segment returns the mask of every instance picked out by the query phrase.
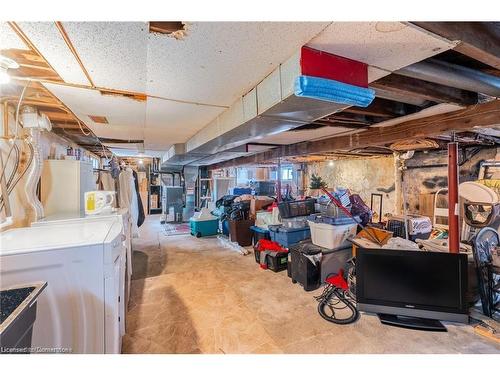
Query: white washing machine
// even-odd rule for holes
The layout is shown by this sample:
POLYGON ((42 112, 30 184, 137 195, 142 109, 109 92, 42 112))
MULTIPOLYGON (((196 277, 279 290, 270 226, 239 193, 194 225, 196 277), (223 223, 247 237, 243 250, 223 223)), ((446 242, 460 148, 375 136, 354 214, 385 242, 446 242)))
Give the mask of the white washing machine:
POLYGON ((34 326, 32 343, 33 347, 69 350, 74 353, 121 353, 120 317, 120 302, 123 298, 120 289, 123 270, 124 236, 121 222, 115 218, 99 221, 87 221, 13 229, 0 233, 0 289, 22 284, 45 281, 49 284, 38 300, 37 318, 34 326))
POLYGON ((101 221, 115 218, 121 222, 123 227, 123 233, 125 237, 124 246, 124 253, 122 257, 123 269, 121 287, 123 289, 121 294, 125 297, 120 300, 120 329, 121 335, 124 335, 126 330, 126 312, 130 296, 132 271, 132 256, 131 217, 127 208, 120 208, 109 212, 92 215, 86 215, 80 212, 55 214, 47 216, 40 220, 31 224, 32 227, 39 226, 44 226, 56 224, 69 224, 79 222, 101 221))

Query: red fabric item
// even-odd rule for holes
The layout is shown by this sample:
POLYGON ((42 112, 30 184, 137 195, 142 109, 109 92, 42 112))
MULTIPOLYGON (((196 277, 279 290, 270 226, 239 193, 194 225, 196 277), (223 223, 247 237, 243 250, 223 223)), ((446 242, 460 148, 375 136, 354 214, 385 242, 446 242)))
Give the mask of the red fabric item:
POLYGON ((368 73, 367 64, 318 50, 309 47, 303 46, 301 50, 301 57, 300 62, 302 75, 322 78, 334 80, 353 85, 366 88, 368 87, 368 73))
POLYGON ((274 207, 278 207, 278 205, 276 201, 274 202, 269 206, 268 205, 267 210, 268 212, 272 212, 274 207))
POLYGON ((338 274, 335 275, 330 277, 325 280, 326 282, 344 290, 348 290, 348 285, 346 281, 343 276, 345 270, 341 269, 340 269, 338 274))
POLYGON ((262 240, 259 240, 256 247, 255 246, 255 250, 260 251, 264 251, 266 250, 280 252, 288 252, 288 250, 284 248, 279 244, 276 242, 264 239, 260 239, 262 240))

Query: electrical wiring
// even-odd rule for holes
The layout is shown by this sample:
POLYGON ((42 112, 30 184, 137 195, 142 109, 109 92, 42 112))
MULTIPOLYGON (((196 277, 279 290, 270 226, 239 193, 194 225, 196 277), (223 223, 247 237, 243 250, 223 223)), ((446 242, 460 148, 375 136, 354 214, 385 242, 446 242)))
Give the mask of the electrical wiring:
MULTIPOLYGON (((13 151, 16 139, 18 139, 19 121, 19 113, 21 105, 25 95, 26 91, 29 86, 32 80, 28 80, 21 93, 20 98, 18 102, 16 110, 15 123, 15 130, 14 134, 13 143, 10 148, 6 159, 4 163, 4 165, 2 165, 2 173, 0 176, 0 180, 4 179, 7 164, 13 151)), ((9 126, 6 124, 4 124, 4 126, 9 126)))
MULTIPOLYGON (((18 183, 23 177, 29 169, 33 161, 34 157, 34 149, 32 144, 28 142, 26 143, 28 144, 30 151, 30 156, 27 164, 25 168, 22 173, 18 176, 12 185, 8 186, 7 193, 8 194, 10 194, 18 183)), ((4 204, 3 197, 0 197, 0 210, 3 208, 4 204)))
MULTIPOLYGON (((6 185, 7 191, 13 180, 14 179, 16 172, 19 166, 19 150, 18 146, 14 143, 15 147, 15 159, 14 166, 8 179, 6 185)), ((0 194, 0 202, 3 202, 3 194, 0 194)))
POLYGON ((17 170, 19 166, 19 160, 20 162, 19 153, 19 148, 15 143, 15 159, 14 166, 8 180, 7 181, 7 188, 11 185, 12 181, 14 178, 17 170))
POLYGON ((77 117, 77 121, 79 125, 81 131, 84 136, 88 136, 92 134, 92 131, 90 131, 87 133, 85 133, 82 126, 81 122, 77 117))

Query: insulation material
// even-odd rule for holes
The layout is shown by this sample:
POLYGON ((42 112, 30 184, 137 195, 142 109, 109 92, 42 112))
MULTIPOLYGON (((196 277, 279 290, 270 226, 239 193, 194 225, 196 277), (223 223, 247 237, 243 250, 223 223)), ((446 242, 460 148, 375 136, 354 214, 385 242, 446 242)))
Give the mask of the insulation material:
POLYGON ((304 97, 338 103, 363 107, 367 107, 372 102, 375 97, 375 91, 371 89, 356 86, 329 79, 307 76, 301 76, 297 78, 295 85, 295 96, 304 97))

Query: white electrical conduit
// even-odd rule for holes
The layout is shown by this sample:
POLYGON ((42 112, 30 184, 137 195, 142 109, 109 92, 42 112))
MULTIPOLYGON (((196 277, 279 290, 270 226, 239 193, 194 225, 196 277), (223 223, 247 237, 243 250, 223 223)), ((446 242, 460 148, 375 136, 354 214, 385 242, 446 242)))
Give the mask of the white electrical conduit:
POLYGON ((31 138, 30 143, 33 148, 33 153, 32 166, 27 176, 25 187, 25 191, 28 205, 31 206, 34 212, 34 216, 31 220, 35 222, 44 217, 44 210, 36 192, 38 182, 41 176, 43 161, 40 154, 39 146, 39 142, 41 130, 37 128, 29 128, 31 138))

